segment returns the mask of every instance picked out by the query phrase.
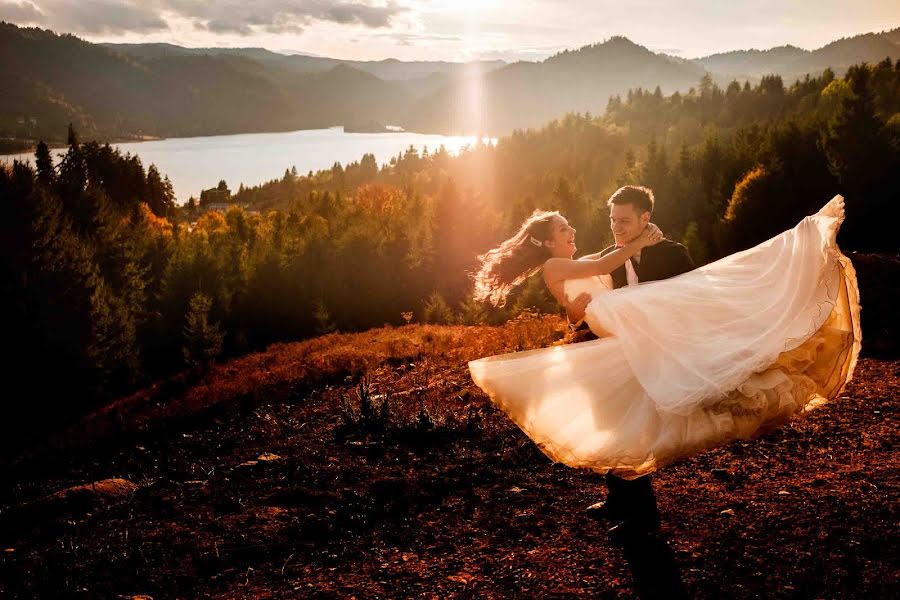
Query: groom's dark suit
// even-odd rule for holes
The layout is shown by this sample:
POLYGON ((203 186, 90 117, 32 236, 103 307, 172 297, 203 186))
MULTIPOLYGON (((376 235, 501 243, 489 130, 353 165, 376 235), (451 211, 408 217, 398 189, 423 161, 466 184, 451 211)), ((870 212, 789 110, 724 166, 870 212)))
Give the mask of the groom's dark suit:
MULTIPOLYGON (((606 501, 616 514, 625 519, 647 523, 658 522, 659 514, 649 475, 632 480, 626 480, 611 474, 607 474, 606 481, 609 492, 606 501)), ((665 239, 655 245, 643 248, 639 260, 631 260, 639 282, 645 282, 666 279, 693 270, 695 266, 686 247, 676 242, 665 239)), ((626 269, 624 265, 611 273, 615 289, 628 285, 626 269)), ((600 254, 605 255, 617 248, 613 245, 603 250, 600 254)), ((583 336, 575 341, 585 340, 583 336)), ((590 334, 590 338, 597 337, 590 334)))

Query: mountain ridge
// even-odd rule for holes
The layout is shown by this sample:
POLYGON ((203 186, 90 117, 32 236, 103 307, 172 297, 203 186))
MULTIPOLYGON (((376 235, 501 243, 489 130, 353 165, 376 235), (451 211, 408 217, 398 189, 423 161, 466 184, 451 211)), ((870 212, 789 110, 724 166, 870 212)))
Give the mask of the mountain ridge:
POLYGON ((400 125, 410 131, 504 135, 518 129, 537 127, 569 112, 603 113, 609 97, 640 87, 670 92, 694 88, 707 73, 720 83, 733 79, 754 80, 772 72, 791 79, 830 68, 839 75, 851 64, 900 57, 900 28, 843 38, 811 51, 788 45, 762 50, 737 50, 692 60, 654 52, 622 35, 559 53, 540 61, 476 61, 462 64, 445 61, 346 61, 334 58, 284 54, 261 48, 188 48, 166 43, 140 44, 93 44, 75 36, 0 22, 0 76, 5 78, 7 93, 0 97, 0 138, 33 142, 40 138, 54 141, 71 121, 84 135, 98 139, 136 139, 321 128, 350 123, 376 122, 400 125))

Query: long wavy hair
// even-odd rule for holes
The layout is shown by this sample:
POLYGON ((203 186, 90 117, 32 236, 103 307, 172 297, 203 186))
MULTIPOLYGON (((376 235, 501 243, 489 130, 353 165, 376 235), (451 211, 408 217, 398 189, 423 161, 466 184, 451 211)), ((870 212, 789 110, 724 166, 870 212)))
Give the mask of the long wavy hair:
POLYGON ((499 245, 477 258, 481 264, 478 271, 471 275, 474 282, 474 299, 480 302, 489 301, 495 306, 500 307, 504 306, 508 295, 515 287, 539 271, 544 262, 551 257, 551 252, 542 242, 551 239, 553 217, 560 217, 559 211, 545 211, 537 209, 525 221, 516 234, 499 245), (539 241, 542 245, 536 245, 531 238, 539 241))

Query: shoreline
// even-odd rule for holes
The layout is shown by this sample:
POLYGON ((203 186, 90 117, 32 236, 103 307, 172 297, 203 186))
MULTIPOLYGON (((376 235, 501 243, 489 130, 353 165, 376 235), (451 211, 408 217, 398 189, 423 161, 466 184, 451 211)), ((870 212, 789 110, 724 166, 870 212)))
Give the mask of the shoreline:
MULTIPOLYGON (((151 136, 139 136, 139 138, 119 138, 104 140, 92 139, 87 141, 96 141, 102 145, 109 144, 139 143, 153 141, 160 141, 170 138, 164 137, 151 136)), ((17 155, 26 154, 35 154, 38 142, 43 141, 39 139, 37 143, 34 143, 30 146, 14 151, 0 150, 0 157, 4 158, 17 155)), ((54 141, 47 144, 50 151, 61 150, 66 150, 69 146, 63 141, 54 141)))
MULTIPOLYGON (((215 133, 200 135, 170 136, 154 136, 148 135, 123 138, 111 138, 107 139, 97 138, 85 138, 80 141, 95 141, 101 144, 117 144, 138 143, 176 139, 189 139, 246 135, 285 133, 290 133, 306 131, 322 131, 332 129, 341 128, 345 134, 388 133, 416 134, 421 135, 437 135, 447 137, 466 137, 485 138, 498 140, 503 136, 486 133, 452 133, 437 131, 432 132, 407 130, 363 131, 355 130, 357 126, 351 125, 334 125, 327 127, 320 127, 285 130, 233 132, 229 133, 215 133), (349 132, 346 127, 350 127, 349 132)), ((28 147, 17 151, 8 151, 0 150, 0 159, 6 159, 10 157, 25 154, 34 154, 37 147, 37 142, 28 147)), ((50 151, 65 150, 69 147, 64 141, 55 141, 47 144, 50 151)))

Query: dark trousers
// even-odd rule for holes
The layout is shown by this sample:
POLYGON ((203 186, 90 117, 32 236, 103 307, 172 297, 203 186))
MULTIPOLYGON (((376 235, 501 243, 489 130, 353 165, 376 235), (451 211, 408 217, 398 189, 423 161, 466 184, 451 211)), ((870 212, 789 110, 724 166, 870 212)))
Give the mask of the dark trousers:
MULTIPOLYGON (((608 490, 607 501, 611 502, 619 509, 622 514, 633 517, 647 517, 659 514, 655 496, 652 487, 649 474, 632 480, 627 480, 608 473, 606 479, 608 490)), ((597 339, 596 335, 590 330, 585 322, 578 329, 569 333, 568 343, 575 343, 597 339)))
POLYGON ((613 503, 625 514, 629 516, 648 516, 659 513, 654 492, 652 488, 650 476, 646 475, 632 480, 627 480, 608 473, 606 479, 608 490, 607 501, 613 503))

